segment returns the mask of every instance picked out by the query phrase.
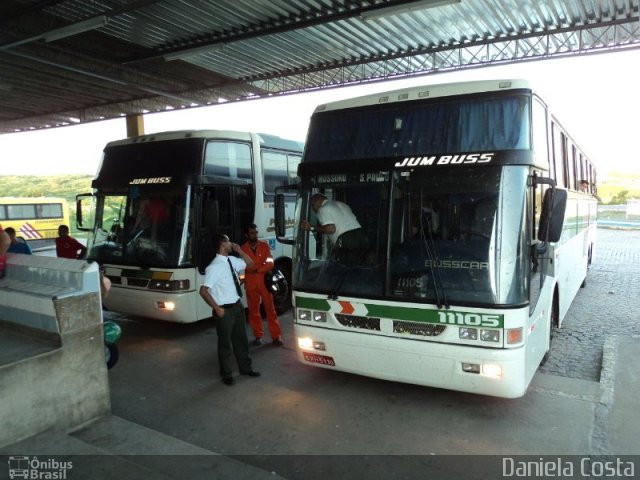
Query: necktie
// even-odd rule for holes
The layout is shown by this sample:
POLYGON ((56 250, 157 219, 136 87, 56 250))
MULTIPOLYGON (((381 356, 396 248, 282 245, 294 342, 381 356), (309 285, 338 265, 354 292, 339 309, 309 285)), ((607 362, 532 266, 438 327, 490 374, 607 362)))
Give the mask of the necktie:
POLYGON ((229 265, 232 275, 236 289, 237 293, 239 297, 242 297, 242 292, 238 278, 229 258, 227 259, 229 264, 229 265))

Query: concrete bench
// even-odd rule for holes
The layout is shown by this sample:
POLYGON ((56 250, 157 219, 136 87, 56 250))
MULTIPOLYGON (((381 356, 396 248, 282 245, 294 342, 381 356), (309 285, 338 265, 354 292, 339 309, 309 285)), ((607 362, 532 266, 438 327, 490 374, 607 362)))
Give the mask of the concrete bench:
POLYGON ((0 446, 10 444, 49 429, 69 430, 108 413, 110 409, 109 392, 104 350, 98 264, 83 261, 31 255, 8 254, 6 275, 0 282, 0 389, 0 446))
POLYGON ((8 254, 6 276, 0 280, 0 319, 9 322, 54 333, 60 333, 53 301, 59 299, 95 292, 99 292, 99 274, 98 265, 76 260, 30 255, 8 254))

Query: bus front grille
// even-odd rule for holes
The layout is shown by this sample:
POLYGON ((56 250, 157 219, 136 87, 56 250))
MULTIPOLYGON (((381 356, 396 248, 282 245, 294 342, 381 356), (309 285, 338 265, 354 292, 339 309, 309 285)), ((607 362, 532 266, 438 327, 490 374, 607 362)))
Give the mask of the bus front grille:
POLYGON ((143 279, 127 277, 127 285, 129 286, 133 286, 138 287, 147 288, 149 282, 147 279, 143 279))
POLYGON ((345 326, 345 327, 380 331, 380 318, 375 318, 360 316, 356 316, 340 314, 336 314, 336 318, 341 325, 345 326))
POLYGON ((393 327, 394 333, 427 336, 431 337, 440 335, 446 328, 446 326, 419 322, 399 321, 397 320, 393 322, 393 327))

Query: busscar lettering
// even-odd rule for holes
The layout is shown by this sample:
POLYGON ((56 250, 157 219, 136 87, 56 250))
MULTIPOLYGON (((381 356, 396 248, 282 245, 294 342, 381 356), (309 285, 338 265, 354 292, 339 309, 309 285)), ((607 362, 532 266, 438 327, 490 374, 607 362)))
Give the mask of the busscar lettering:
POLYGON ((444 165, 463 165, 487 163, 491 162, 495 154, 493 151, 488 153, 475 153, 450 155, 432 156, 406 157, 401 161, 395 163, 395 168, 417 167, 421 166, 444 165))
POLYGON ((133 179, 128 183, 131 185, 135 185, 158 184, 164 184, 171 183, 173 177, 152 177, 148 178, 139 178, 133 179))
POLYGON ((440 260, 436 261, 432 260, 425 260, 425 267, 447 268, 454 269, 479 270, 488 270, 489 266, 488 262, 473 261, 457 260, 440 260))

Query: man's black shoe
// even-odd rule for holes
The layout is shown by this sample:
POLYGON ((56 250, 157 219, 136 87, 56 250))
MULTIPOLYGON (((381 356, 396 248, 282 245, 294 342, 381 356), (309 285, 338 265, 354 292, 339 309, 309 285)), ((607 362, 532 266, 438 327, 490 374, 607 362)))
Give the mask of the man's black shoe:
POLYGON ((235 382, 233 378, 231 377, 224 377, 223 379, 223 383, 228 386, 230 386, 234 384, 235 382))
POLYGON ((284 345, 283 341, 279 338, 272 342, 274 346, 282 346, 284 345))
POLYGON ((244 372, 240 374, 248 376, 253 377, 257 377, 261 376, 260 372, 254 371, 250 371, 248 372, 244 372))
POLYGON ((262 344, 262 340, 259 338, 255 338, 255 339, 252 343, 252 344, 257 346, 262 344))

